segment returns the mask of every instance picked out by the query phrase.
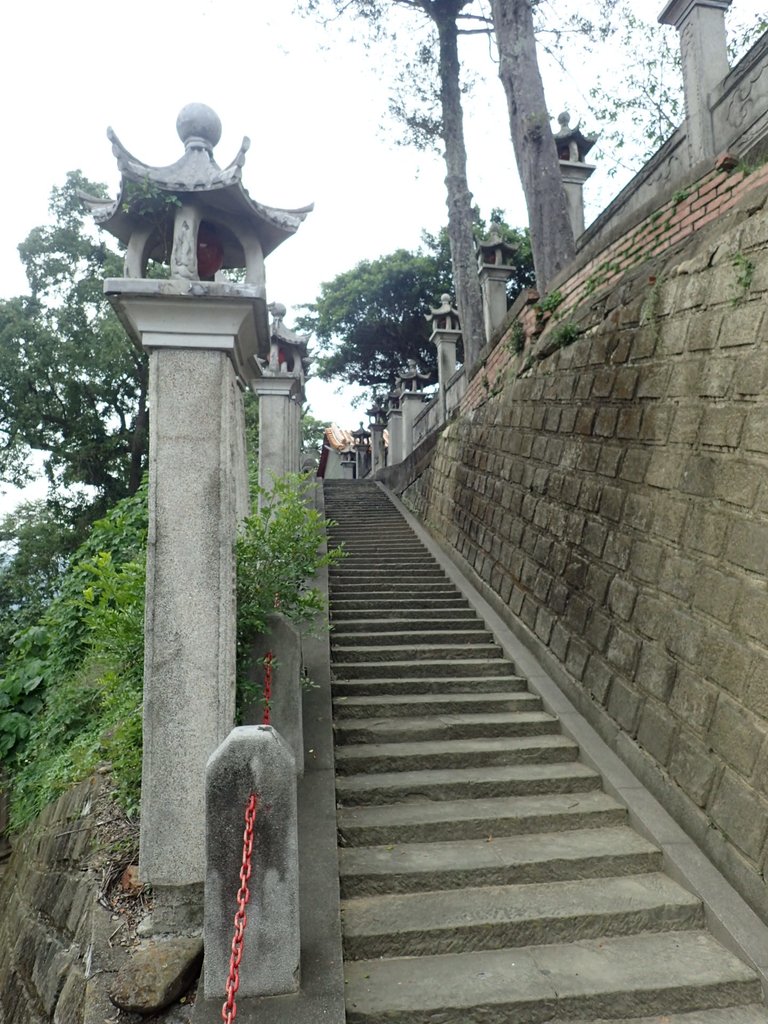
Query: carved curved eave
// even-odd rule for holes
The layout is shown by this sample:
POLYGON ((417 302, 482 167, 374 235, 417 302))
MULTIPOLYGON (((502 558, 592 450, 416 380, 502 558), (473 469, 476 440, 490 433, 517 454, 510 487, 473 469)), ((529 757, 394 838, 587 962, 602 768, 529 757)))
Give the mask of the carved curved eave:
POLYGON ((109 128, 107 132, 118 167, 124 178, 135 183, 141 183, 148 180, 164 191, 211 191, 230 187, 240 182, 246 153, 250 145, 250 139, 245 138, 234 160, 223 171, 218 165, 209 150, 204 147, 191 147, 173 164, 161 167, 153 167, 139 160, 124 147, 113 129, 109 128))

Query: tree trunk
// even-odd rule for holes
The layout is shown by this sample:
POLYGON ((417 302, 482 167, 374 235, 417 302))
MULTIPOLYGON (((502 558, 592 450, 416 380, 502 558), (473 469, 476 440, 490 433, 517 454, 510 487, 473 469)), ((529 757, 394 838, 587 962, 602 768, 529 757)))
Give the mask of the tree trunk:
POLYGON ((435 23, 439 38, 439 70, 443 128, 442 133, 445 148, 448 231, 457 304, 461 325, 466 367, 471 368, 485 343, 484 322, 473 235, 472 198, 468 185, 460 87, 457 17, 466 0, 433 0, 425 8, 435 23))
POLYGON ((567 209, 556 147, 546 106, 543 86, 537 60, 531 0, 491 0, 492 13, 500 60, 499 73, 507 96, 512 140, 528 212, 537 287, 543 294, 557 273, 570 261, 575 251, 573 231, 567 209))

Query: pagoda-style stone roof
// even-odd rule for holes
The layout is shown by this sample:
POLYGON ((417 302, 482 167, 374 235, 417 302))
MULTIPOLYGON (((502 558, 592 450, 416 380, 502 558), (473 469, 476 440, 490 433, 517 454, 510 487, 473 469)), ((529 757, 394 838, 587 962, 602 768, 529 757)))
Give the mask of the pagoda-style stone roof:
POLYGON ((247 265, 245 234, 258 238, 263 258, 294 233, 313 208, 313 204, 297 209, 283 209, 267 206, 252 199, 242 184, 241 175, 250 141, 246 136, 233 161, 222 170, 212 153, 221 136, 221 122, 213 109, 195 102, 183 108, 177 119, 177 131, 186 151, 175 163, 162 167, 151 166, 134 157, 124 146, 111 128, 107 132, 122 178, 118 197, 113 202, 81 193, 81 198, 99 224, 128 246, 137 230, 137 223, 148 219, 147 210, 154 204, 150 217, 157 237, 149 240, 145 257, 167 261, 163 240, 172 235, 175 210, 180 204, 199 195, 204 220, 215 226, 224 250, 223 268, 240 268, 247 265))
POLYGON ((587 136, 582 133, 579 125, 572 129, 570 125, 570 115, 567 111, 557 116, 560 129, 554 136, 559 158, 562 161, 578 163, 585 163, 587 154, 594 146, 598 140, 598 136, 587 136))

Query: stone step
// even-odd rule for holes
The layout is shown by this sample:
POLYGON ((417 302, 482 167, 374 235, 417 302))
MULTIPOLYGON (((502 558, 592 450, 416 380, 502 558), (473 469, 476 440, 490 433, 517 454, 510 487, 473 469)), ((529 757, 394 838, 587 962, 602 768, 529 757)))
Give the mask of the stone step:
POLYGON ((423 644, 412 642, 373 644, 361 644, 356 642, 352 645, 339 642, 333 644, 331 654, 333 667, 350 662, 374 663, 379 662, 409 662, 436 661, 456 657, 464 659, 500 659, 504 656, 501 648, 494 643, 478 641, 457 645, 448 642, 444 637, 438 642, 423 644))
POLYGON ((610 1020, 606 1018, 586 1020, 582 1018, 568 1022, 568 1024, 768 1024, 768 1008, 764 1005, 751 1005, 740 1007, 729 1006, 724 1009, 700 1010, 689 1013, 674 1013, 661 1016, 624 1018, 610 1020))
POLYGON ((512 712, 540 710, 541 698, 528 692, 491 692, 486 693, 429 694, 368 696, 335 698, 333 705, 337 720, 364 719, 374 716, 395 717, 393 716, 452 714, 477 711, 485 713, 512 712))
POLYGON ((355 567, 364 568, 369 567, 385 569, 391 566, 400 567, 409 566, 412 571, 415 567, 436 567, 437 563, 429 555, 423 546, 415 545, 405 548, 398 546, 397 553, 389 556, 382 555, 378 547, 373 547, 367 552, 354 553, 349 552, 343 560, 335 568, 346 567, 355 567))
POLYGON ((616 876, 662 870, 662 853, 627 826, 610 828, 578 830, 555 833, 538 834, 438 843, 346 848, 339 849, 341 892, 344 897, 452 889, 473 886, 537 883, 570 879, 616 876))
POLYGON ((752 971, 705 932, 689 931, 591 939, 572 943, 472 953, 353 961, 345 966, 347 1024, 469 1024, 536 1024, 579 1017, 590 1019, 658 1015, 760 1003, 760 985, 752 971))
POLYGON ((446 581, 445 573, 437 565, 414 565, 412 561, 399 563, 384 567, 372 560, 370 565, 361 565, 349 564, 346 560, 329 571, 329 578, 334 582, 354 581, 360 579, 390 579, 398 580, 404 575, 422 580, 437 578, 446 581))
POLYGON ((480 739, 504 737, 536 736, 560 733, 560 724, 556 717, 540 711, 524 712, 502 712, 494 714, 453 714, 444 716, 347 720, 337 721, 334 727, 337 743, 344 744, 360 744, 450 740, 475 738, 480 739))
POLYGON ((341 775, 406 771, 437 770, 451 768, 529 764, 550 764, 577 760, 578 744, 560 734, 543 736, 474 740, 453 740, 438 742, 374 744, 354 745, 339 748, 336 753, 336 771, 341 775))
POLYGON ((464 693, 468 694, 493 693, 503 690, 511 692, 527 692, 527 680, 519 676, 509 674, 505 676, 477 678, 470 677, 456 678, 405 677, 397 678, 335 679, 332 684, 332 691, 335 697, 354 696, 438 694, 464 693))
POLYGON ((379 618, 375 614, 368 618, 347 618, 345 612, 340 616, 334 616, 334 620, 338 619, 332 629, 332 639, 336 639, 359 634, 398 632, 405 632, 417 629, 423 633, 449 633, 483 626, 482 620, 468 609, 466 613, 456 610, 450 613, 432 612, 425 618, 422 612, 409 617, 382 614, 379 618))
POLYGON ((359 806, 410 801, 474 799, 517 796, 550 793, 582 792, 600 788, 600 775, 578 762, 567 762, 562 764, 524 765, 397 772, 346 776, 337 779, 337 800, 340 806, 359 806))
POLYGON ((454 650, 454 657, 442 660, 374 661, 335 661, 332 666, 332 673, 338 679, 350 679, 381 678, 384 672, 388 678, 418 677, 439 678, 464 678, 482 676, 506 676, 514 674, 514 663, 500 656, 489 658, 458 658, 454 650))
POLYGON ((363 597, 357 595, 352 597, 342 598, 332 597, 330 602, 331 618, 334 622, 341 613, 352 613, 356 617, 367 612, 378 615, 388 611, 395 611, 401 614, 405 612, 423 614, 429 612, 440 614, 457 610, 470 611, 468 603, 463 597, 453 595, 447 596, 423 595, 397 598, 363 597))
POLYGON ((425 634, 420 625, 408 630, 374 632, 370 634, 357 633, 347 636, 342 632, 334 630, 331 637, 333 659, 337 650, 361 650, 369 647, 398 646, 406 650, 412 646, 422 647, 433 644, 439 647, 445 646, 490 645, 497 649, 491 630, 460 628, 449 633, 439 632, 435 634, 429 633, 425 642, 425 634))
POLYGON ((422 582, 417 578, 407 579, 365 580, 354 582, 334 582, 332 589, 334 596, 347 596, 358 594, 365 596, 374 595, 385 597, 389 594, 397 596, 412 594, 416 596, 432 595, 459 596, 457 590, 443 578, 433 581, 427 580, 422 582))
POLYGON ((342 906, 345 957, 353 959, 368 959, 378 957, 426 956, 556 943, 649 931, 660 932, 703 928, 704 916, 701 901, 662 873, 640 875, 434 891, 396 895, 379 895, 345 900, 342 906))
POLYGON ((626 823, 626 809, 600 790, 583 794, 552 794, 527 797, 491 798, 480 800, 418 801, 388 805, 342 808, 338 811, 337 822, 342 845, 376 845, 433 842, 485 838, 492 841, 493 837, 618 825, 626 823))

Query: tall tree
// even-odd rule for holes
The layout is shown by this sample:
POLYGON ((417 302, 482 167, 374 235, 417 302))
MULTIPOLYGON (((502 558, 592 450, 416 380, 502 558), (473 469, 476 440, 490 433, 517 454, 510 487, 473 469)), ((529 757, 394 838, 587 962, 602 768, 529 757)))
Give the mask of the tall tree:
POLYGON ((306 0, 301 6, 311 12, 320 13, 329 6, 338 14, 352 13, 366 21, 375 35, 384 33, 387 14, 392 7, 408 8, 431 21, 437 36, 437 67, 439 79, 440 118, 438 129, 444 145, 446 197, 448 212, 448 236, 450 244, 453 278, 467 361, 473 364, 485 342, 481 297, 472 232, 472 197, 467 180, 467 157, 465 144, 461 98, 461 68, 458 49, 458 38, 465 31, 473 32, 476 21, 485 24, 486 18, 465 11, 475 0, 306 0), (462 29, 460 24, 471 21, 472 28, 462 29))
POLYGON ((499 73, 507 98, 511 136, 528 212, 537 286, 543 293, 556 275, 573 257, 575 250, 573 230, 568 213, 555 142, 551 128, 537 56, 533 14, 534 0, 490 0, 499 57, 499 73))
POLYGON ((102 278, 122 274, 120 257, 92 234, 77 196, 79 188, 93 193, 101 188, 72 171, 63 187, 52 189, 50 208, 53 224, 34 229, 18 249, 29 280, 30 294, 0 302, 0 479, 23 484, 30 476, 30 454, 34 451, 45 453, 45 473, 54 490, 82 484, 94 489, 94 514, 99 513, 139 487, 146 459, 147 435, 147 358, 130 341, 102 294, 102 278))

